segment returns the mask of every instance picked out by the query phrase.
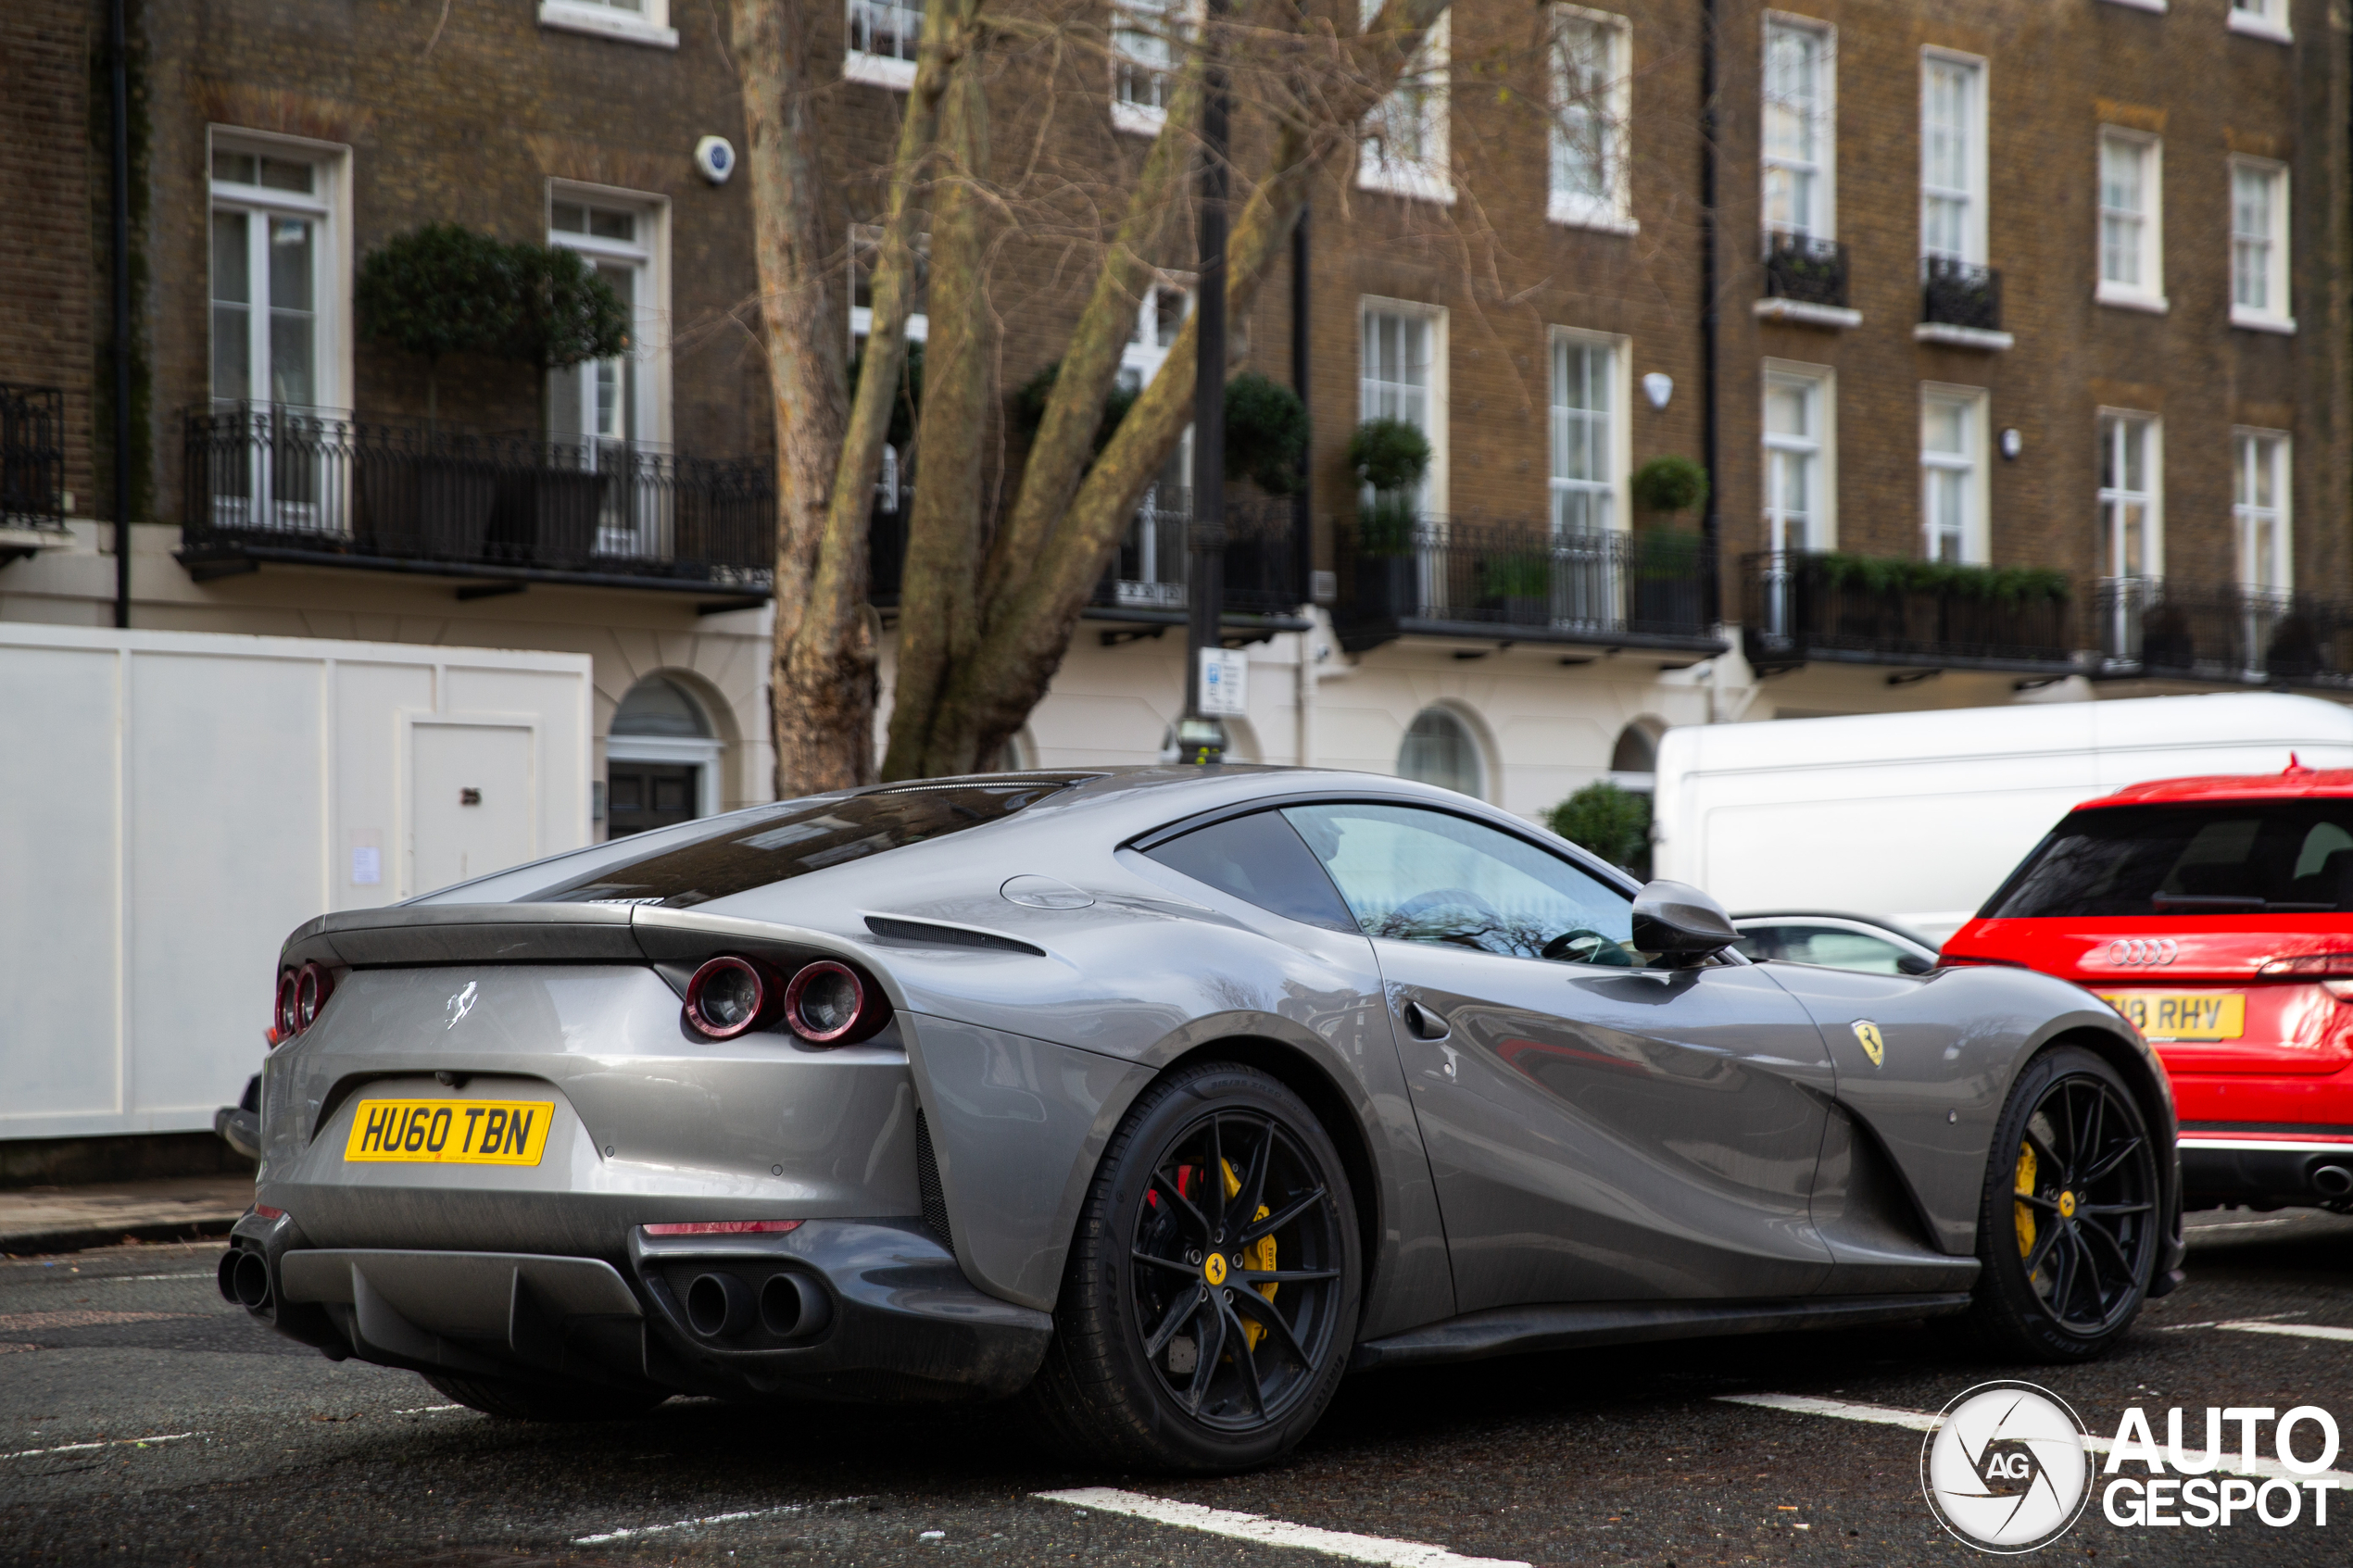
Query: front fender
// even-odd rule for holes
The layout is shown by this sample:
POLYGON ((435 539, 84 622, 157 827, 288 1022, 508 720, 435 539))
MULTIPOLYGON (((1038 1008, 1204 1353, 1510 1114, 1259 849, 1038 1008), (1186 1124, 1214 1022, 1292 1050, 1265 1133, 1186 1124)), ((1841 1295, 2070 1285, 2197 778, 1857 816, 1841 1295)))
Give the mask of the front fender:
MULTIPOLYGON (((1771 962, 1763 967, 1814 1016, 1836 1067, 1836 1096, 1873 1134, 1891 1157, 1938 1247, 1950 1255, 1973 1254, 1986 1163, 1996 1122, 2019 1073, 2042 1047, 2067 1035, 2094 1035, 2140 1096, 2154 1135, 2169 1152, 2176 1135, 2171 1089, 2152 1051, 2111 1009, 2069 983, 2022 969, 1975 965, 1913 978, 1771 962), (1877 1061, 1857 1029, 1862 1022, 1874 1025, 1882 1046, 1877 1061)), ((2178 1211, 2178 1180, 2172 1157, 2158 1160, 2168 1215, 2178 1211)))

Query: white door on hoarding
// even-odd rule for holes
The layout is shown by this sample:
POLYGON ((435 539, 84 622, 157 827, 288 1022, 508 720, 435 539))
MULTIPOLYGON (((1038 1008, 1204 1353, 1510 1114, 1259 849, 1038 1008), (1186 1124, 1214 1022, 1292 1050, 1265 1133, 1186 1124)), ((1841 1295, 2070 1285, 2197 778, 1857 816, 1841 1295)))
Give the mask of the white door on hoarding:
POLYGON ((411 724, 409 834, 410 863, 404 894, 411 897, 523 862, 535 855, 532 726, 522 724, 418 722, 411 724))

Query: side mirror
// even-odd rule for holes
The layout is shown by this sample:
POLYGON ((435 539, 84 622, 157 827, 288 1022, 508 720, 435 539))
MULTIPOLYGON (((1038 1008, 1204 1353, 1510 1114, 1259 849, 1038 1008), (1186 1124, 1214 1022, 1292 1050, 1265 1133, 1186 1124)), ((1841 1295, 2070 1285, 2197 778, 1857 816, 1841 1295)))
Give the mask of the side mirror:
POLYGON ((1897 970, 1906 975, 1918 976, 1932 972, 1936 967, 1934 960, 1913 954, 1905 954, 1896 959, 1897 970))
POLYGON ((1676 881, 1659 880, 1647 884, 1637 896, 1632 909, 1631 946, 1640 951, 1658 954, 1666 968, 1691 967, 1740 940, 1742 935, 1721 906, 1698 888, 1676 881))

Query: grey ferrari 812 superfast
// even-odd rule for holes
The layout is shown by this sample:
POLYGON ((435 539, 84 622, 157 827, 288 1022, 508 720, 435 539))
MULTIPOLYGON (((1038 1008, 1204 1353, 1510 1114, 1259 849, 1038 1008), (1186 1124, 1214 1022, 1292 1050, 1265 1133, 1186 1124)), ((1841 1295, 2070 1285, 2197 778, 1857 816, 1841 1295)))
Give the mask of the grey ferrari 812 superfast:
POLYGON ((567 1419, 639 1411, 671 1396, 908 1401, 1020 1397, 1051 1436, 1106 1465, 1230 1471, 1277 1456, 1316 1423, 1344 1373, 1530 1350, 1960 1316, 2001 1356, 2058 1361, 2097 1356, 2181 1276, 2175 1114, 2164 1072, 2132 1026, 2084 990, 2021 968, 1963 965, 1916 977, 1745 960, 1726 914, 1696 888, 1629 876, 1508 813, 1436 787, 1340 771, 1175 768, 997 774, 865 787, 759 807, 591 847, 390 907, 315 919, 284 942, 263 1090, 258 1195, 220 1267, 224 1294, 324 1354, 415 1370, 454 1400, 505 1417, 567 1419))

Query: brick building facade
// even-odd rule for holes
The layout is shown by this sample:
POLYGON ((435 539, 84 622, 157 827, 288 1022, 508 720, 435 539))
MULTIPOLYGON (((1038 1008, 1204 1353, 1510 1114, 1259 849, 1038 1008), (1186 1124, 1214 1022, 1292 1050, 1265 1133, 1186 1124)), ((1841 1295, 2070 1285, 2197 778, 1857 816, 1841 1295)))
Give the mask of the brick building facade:
MULTIPOLYGON (((2321 0, 1809 0, 1798 10, 1676 0, 1529 7, 1464 0, 1364 152, 1314 191, 1304 291, 1279 267, 1239 327, 1248 367, 1291 381, 1294 301, 1306 299, 1313 442, 1304 578, 1268 554, 1229 628, 1255 671, 1240 756, 1422 772, 1533 814, 1596 775, 1642 782, 1651 737, 1680 722, 2284 683, 2328 691, 2353 682, 2353 560, 2347 560, 2347 48, 2321 0), (1369 533, 1341 452, 1361 418, 1385 410, 1423 425, 1436 452, 1409 538, 1369 533), (1700 516, 1638 508, 1633 474, 1662 455, 1712 458, 1712 570, 1700 516)), ((598 659, 599 769, 691 811, 767 796, 758 474, 771 456, 745 181, 707 178, 698 144, 744 138, 721 8, 676 0, 480 0, 442 9, 376 0, 132 0, 134 625, 564 648, 598 659), (399 232, 442 220, 577 249, 628 295, 641 328, 633 356, 552 377, 493 361, 441 364, 430 432, 423 366, 353 340, 349 285, 359 258, 399 232)), ((103 0, 31 0, 0 23, 1 239, 0 382, 64 390, 63 511, 0 541, 0 617, 104 622, 114 593, 106 476, 108 176, 103 0)), ((1182 556, 1165 517, 1140 521, 1016 752, 1041 764, 1151 760, 1181 704, 1182 556)), ((1150 144, 1159 6, 1132 3, 1112 48, 1016 56, 1000 81, 1000 150, 1050 144, 1082 197, 1114 194, 1150 144)), ((842 64, 821 109, 843 276, 912 69, 904 7, 849 0, 818 16, 820 47, 842 64)), ((1043 221, 1000 260, 1005 396, 1052 358, 1088 278, 1043 221)), ((1152 374, 1187 276, 1182 233, 1127 366, 1152 374)))

